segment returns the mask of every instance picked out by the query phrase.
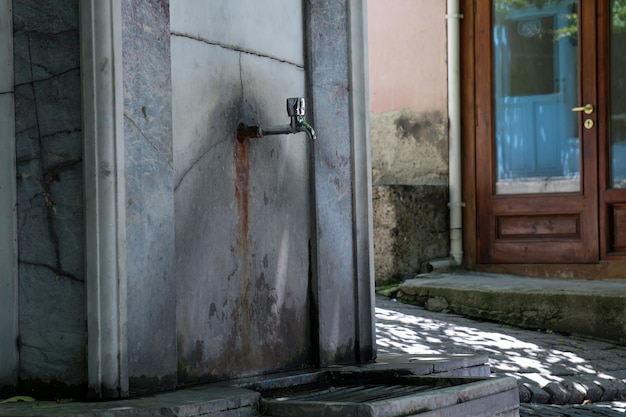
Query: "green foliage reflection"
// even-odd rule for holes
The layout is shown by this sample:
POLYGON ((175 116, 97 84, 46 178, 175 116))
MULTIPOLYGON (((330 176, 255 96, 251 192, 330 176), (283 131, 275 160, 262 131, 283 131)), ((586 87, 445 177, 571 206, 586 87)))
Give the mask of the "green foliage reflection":
MULTIPOLYGON (((558 8, 558 6, 568 6, 569 12, 565 16, 570 23, 566 26, 555 30, 553 34, 555 41, 565 37, 576 37, 578 28, 578 13, 575 0, 496 0, 494 3, 494 10, 498 18, 502 18, 506 19, 509 14, 518 11, 530 11, 534 9, 538 11, 551 7, 558 8)), ((626 0, 611 0, 612 18, 612 33, 626 33, 626 0)))

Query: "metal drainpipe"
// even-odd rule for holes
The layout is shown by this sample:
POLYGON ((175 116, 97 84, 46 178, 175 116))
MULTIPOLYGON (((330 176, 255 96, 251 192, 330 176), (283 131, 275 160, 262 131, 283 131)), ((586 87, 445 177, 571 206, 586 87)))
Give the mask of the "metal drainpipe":
POLYGON ((450 255, 457 266, 463 262, 462 209, 465 205, 462 199, 461 142, 461 96, 460 51, 460 20, 464 16, 460 13, 459 0, 447 0, 447 32, 448 82, 448 106, 449 128, 449 197, 450 227, 450 255))
POLYGON ((462 224, 462 209, 465 205, 462 199, 461 152, 461 137, 460 133, 461 113, 460 62, 460 21, 463 17, 459 9, 459 0, 448 0, 446 17, 447 23, 447 56, 448 78, 448 109, 449 131, 449 203, 448 201, 450 228, 450 254, 449 258, 434 260, 427 263, 429 271, 461 265, 463 259, 462 224))

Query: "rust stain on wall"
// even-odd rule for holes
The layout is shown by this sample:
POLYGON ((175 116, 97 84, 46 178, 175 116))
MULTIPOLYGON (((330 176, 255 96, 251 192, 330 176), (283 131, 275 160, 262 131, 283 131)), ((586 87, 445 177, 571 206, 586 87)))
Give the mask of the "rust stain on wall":
POLYGON ((239 262, 241 266, 241 281, 242 289, 241 298, 235 303, 239 306, 235 312, 236 317, 234 317, 239 326, 238 330, 234 331, 237 348, 250 346, 250 326, 251 322, 250 301, 250 276, 249 253, 248 239, 249 233, 249 208, 250 186, 250 167, 248 157, 247 141, 237 141, 234 158, 236 178, 235 179, 235 191, 239 218, 237 239, 238 243, 239 257, 239 262))
POLYGON ((238 141, 236 145, 234 158, 236 175, 235 190, 239 216, 238 241, 242 256, 247 259, 248 251, 249 210, 249 164, 247 152, 247 144, 238 141))

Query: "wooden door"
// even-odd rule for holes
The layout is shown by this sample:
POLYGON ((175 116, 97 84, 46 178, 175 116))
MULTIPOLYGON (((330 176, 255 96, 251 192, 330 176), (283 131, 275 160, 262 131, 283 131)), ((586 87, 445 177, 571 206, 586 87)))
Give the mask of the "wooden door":
MULTIPOLYGON (((598 126, 599 144, 599 170, 598 174, 600 209, 600 251, 602 260, 613 261, 622 261, 626 259, 626 52, 626 0, 598 0, 598 62, 598 77, 599 93, 598 114, 602 119, 598 126)), ((621 276, 626 272, 625 265, 621 276)))
POLYGON ((475 17, 476 128, 476 186, 478 263, 595 263, 600 259, 598 162, 599 158, 597 42, 597 10, 595 2, 578 0, 529 0, 525 2, 506 0, 484 1, 476 0, 475 17))

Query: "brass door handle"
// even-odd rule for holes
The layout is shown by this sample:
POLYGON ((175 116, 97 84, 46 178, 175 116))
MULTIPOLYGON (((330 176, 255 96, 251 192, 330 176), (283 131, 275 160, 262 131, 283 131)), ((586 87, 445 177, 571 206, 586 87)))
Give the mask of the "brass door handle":
POLYGON ((594 109, 594 106, 591 104, 586 104, 585 106, 577 107, 572 108, 572 111, 579 112, 584 112, 585 114, 589 114, 593 113, 594 109))

